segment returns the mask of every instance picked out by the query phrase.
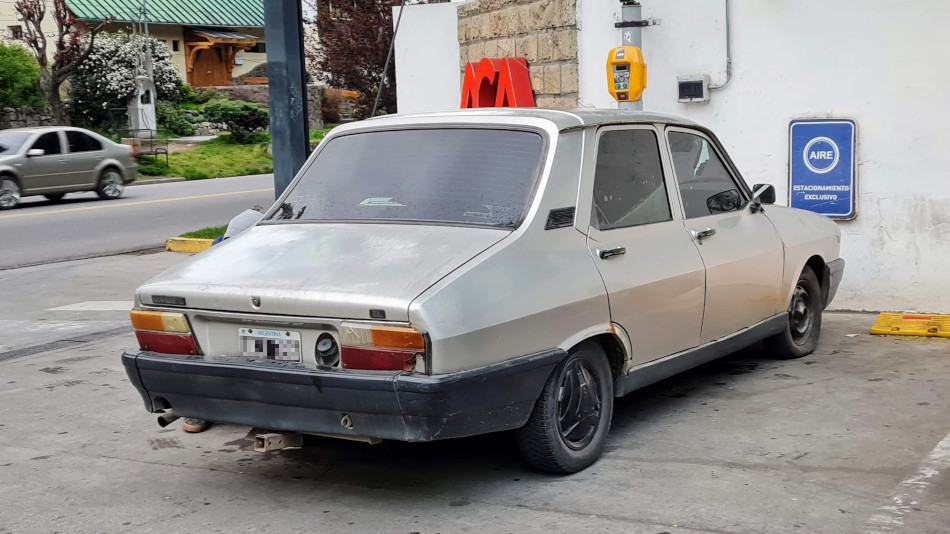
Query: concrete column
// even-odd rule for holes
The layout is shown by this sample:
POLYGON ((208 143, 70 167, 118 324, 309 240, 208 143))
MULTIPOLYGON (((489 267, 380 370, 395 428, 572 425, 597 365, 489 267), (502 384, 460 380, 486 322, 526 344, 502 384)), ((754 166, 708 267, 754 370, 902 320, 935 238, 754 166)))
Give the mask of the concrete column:
POLYGON ((273 144, 275 195, 279 197, 306 161, 309 154, 309 131, 303 41, 303 21, 301 0, 269 0, 264 2, 265 16, 265 38, 267 45, 267 58, 269 93, 270 131, 273 144))

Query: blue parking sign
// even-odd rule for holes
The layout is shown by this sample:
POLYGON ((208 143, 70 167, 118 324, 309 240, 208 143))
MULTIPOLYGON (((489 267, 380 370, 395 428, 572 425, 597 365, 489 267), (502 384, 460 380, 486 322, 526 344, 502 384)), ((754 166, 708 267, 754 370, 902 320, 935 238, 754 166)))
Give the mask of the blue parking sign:
POLYGON ((789 139, 790 144, 789 163, 790 172, 789 183, 790 206, 816 212, 834 219, 853 219, 855 215, 856 172, 855 151, 855 125, 852 120, 840 119, 816 119, 812 120, 798 120, 790 122, 789 139))

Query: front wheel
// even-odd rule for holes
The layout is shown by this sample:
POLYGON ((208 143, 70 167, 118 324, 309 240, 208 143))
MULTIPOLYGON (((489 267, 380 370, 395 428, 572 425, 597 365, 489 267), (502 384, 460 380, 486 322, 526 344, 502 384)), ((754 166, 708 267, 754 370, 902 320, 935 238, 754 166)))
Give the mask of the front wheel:
POLYGON ((0 177, 0 210, 10 209, 16 206, 20 201, 21 191, 15 180, 8 178, 0 177))
POLYGON ((811 268, 806 266, 803 270, 794 289, 788 309, 788 325, 784 331, 765 340, 766 347, 775 358, 782 359, 790 359, 799 358, 810 354, 816 349, 821 327, 823 306, 818 278, 811 268))
POLYGON ((122 196, 125 186, 121 175, 116 169, 110 168, 104 171, 100 177, 96 191, 98 195, 101 199, 116 199, 122 196))
POLYGON ((546 383, 526 425, 517 431, 517 442, 522 455, 529 465, 539 470, 559 474, 575 473, 591 465, 601 456, 611 422, 613 405, 613 380, 607 357, 597 344, 586 343, 576 349, 554 370, 546 383))

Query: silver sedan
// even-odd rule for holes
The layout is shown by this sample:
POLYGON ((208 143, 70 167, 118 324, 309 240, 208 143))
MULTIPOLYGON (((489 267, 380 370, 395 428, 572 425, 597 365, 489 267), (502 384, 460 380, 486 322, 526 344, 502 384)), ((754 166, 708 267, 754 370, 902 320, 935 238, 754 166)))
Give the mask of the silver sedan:
POLYGON ((131 147, 115 143, 96 133, 78 128, 64 127, 36 127, 0 131, 0 209, 9 209, 15 207, 23 196, 42 195, 56 202, 69 192, 94 191, 103 199, 119 198, 123 193, 125 185, 135 180, 139 168, 134 160, 131 147))
POLYGON ((834 222, 813 213, 775 205, 775 189, 769 185, 748 186, 712 131, 684 119, 647 113, 484 109, 413 116, 390 116, 338 127, 327 137, 287 189, 256 225, 144 284, 136 292, 132 320, 140 347, 122 354, 127 373, 151 412, 163 412, 163 423, 176 415, 248 425, 283 433, 308 433, 366 440, 428 441, 513 429, 527 463, 546 472, 570 473, 586 468, 600 457, 609 430, 614 398, 762 340, 776 358, 798 358, 816 350, 823 310, 835 295, 845 264, 839 257, 840 233, 834 222))

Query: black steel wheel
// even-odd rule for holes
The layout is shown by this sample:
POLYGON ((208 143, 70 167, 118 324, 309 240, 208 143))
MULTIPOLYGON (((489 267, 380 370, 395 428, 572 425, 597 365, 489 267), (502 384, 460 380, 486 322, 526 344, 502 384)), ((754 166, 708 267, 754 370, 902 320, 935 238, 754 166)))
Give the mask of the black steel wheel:
POLYGON ((605 354, 598 344, 586 343, 579 346, 552 372, 538 400, 526 425, 517 431, 517 439, 520 450, 527 463, 538 470, 561 474, 578 472, 594 463, 601 455, 610 426, 613 404, 613 384, 611 371, 605 354))
POLYGON ((788 309, 788 326, 784 331, 765 340, 766 346, 774 357, 781 359, 790 359, 802 357, 811 353, 815 350, 820 334, 823 305, 821 301, 821 291, 817 276, 810 267, 805 267, 800 276, 792 293, 788 309))

